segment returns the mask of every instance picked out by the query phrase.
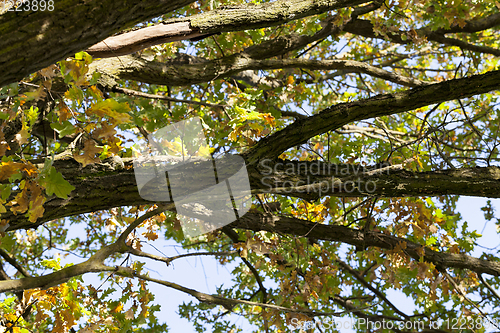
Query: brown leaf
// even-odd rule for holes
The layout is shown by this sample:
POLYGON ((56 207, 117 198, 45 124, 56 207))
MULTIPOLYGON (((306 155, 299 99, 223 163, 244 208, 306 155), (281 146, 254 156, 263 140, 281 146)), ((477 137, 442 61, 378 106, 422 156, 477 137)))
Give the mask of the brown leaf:
POLYGON ((39 73, 45 77, 49 79, 54 77, 57 76, 56 69, 57 71, 57 66, 54 64, 50 66, 40 70, 39 73))
POLYGON ((134 319, 134 310, 131 308, 125 312, 125 319, 129 320, 134 319))
POLYGON ((28 139, 30 135, 27 129, 28 128, 23 128, 22 130, 15 135, 15 140, 21 145, 26 143, 28 142, 27 138, 28 139))
POLYGON ((93 140, 89 140, 84 143, 84 150, 83 148, 84 154, 82 155, 74 155, 74 159, 83 165, 83 167, 84 167, 89 164, 98 163, 100 162, 100 158, 94 156, 99 153, 100 153, 104 150, 103 149, 96 146, 94 141, 93 140))
POLYGON ((97 139, 101 138, 105 138, 105 139, 113 137, 117 132, 116 131, 113 125, 109 125, 108 123, 104 122, 99 129, 95 130, 93 134, 97 139))
POLYGON ((38 218, 43 216, 44 210, 43 205, 47 199, 43 196, 41 187, 34 183, 31 183, 30 187, 31 201, 29 204, 29 209, 28 213, 30 222, 35 223, 38 218))
POLYGON ((0 180, 2 180, 6 179, 22 170, 25 164, 21 163, 14 162, 8 161, 10 162, 4 162, 0 164, 0 180))

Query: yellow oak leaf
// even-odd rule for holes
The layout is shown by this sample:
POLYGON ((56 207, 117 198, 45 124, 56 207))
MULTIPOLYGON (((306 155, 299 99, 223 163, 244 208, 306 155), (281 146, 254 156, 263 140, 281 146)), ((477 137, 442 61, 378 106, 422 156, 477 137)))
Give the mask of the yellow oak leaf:
POLYGON ((102 94, 101 90, 100 90, 94 85, 93 84, 90 88, 92 94, 98 97, 103 98, 103 94, 102 94))
POLYGON ((131 109, 128 103, 120 103, 112 99, 105 99, 107 100, 100 101, 96 103, 90 108, 84 112, 88 115, 95 115, 101 117, 107 116, 111 118, 112 122, 116 124, 120 124, 129 121, 131 117, 127 114, 131 109))
POLYGON ((65 323, 63 318, 60 313, 59 315, 54 316, 56 317, 56 319, 52 332, 59 333, 65 332, 65 323))
POLYGON ((123 304, 120 302, 112 311, 112 312, 117 313, 121 312, 123 309, 123 304))
POLYGON ((272 126, 275 126, 275 119, 271 114, 267 113, 265 114, 262 115, 262 116, 266 123, 272 126))
MULTIPOLYGON (((75 318, 71 309, 65 309, 59 313, 64 320, 66 328, 69 328, 75 325, 76 325, 76 323, 75 318)), ((63 331, 66 332, 67 332, 67 330, 63 331)))
POLYGON ((62 101, 60 101, 58 107, 57 112, 59 116, 59 119, 61 123, 72 117, 72 115, 71 111, 67 105, 62 101))
POLYGON ((22 191, 18 193, 15 197, 8 205, 11 206, 11 210, 14 214, 15 215, 18 213, 23 213, 27 211, 29 206, 29 195, 27 189, 27 187, 24 187, 22 191))
POLYGON ((40 194, 41 195, 34 197, 34 200, 30 202, 28 214, 29 214, 29 221, 33 223, 38 219, 38 218, 43 216, 44 210, 43 204, 45 203, 46 199, 45 197, 40 194))

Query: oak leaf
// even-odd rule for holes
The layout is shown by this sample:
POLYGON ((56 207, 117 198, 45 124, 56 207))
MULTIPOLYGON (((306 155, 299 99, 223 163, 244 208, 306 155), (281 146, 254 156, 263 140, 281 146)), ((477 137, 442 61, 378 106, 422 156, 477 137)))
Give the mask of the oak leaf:
POLYGON ((51 167, 48 173, 40 180, 40 184, 45 188, 46 193, 50 196, 54 194, 59 198, 66 199, 70 192, 76 188, 69 183, 69 182, 64 179, 61 173, 57 171, 54 167, 51 167))
POLYGON ((85 167, 86 165, 100 162, 100 158, 94 156, 99 153, 100 153, 104 150, 103 149, 96 146, 94 141, 93 140, 89 140, 84 143, 84 149, 83 147, 84 154, 82 155, 74 155, 74 159, 80 163, 85 167))
POLYGON ((23 163, 13 162, 10 161, 6 162, 2 162, 0 165, 0 180, 3 180, 8 178, 15 174, 19 173, 22 169, 24 165, 23 163))

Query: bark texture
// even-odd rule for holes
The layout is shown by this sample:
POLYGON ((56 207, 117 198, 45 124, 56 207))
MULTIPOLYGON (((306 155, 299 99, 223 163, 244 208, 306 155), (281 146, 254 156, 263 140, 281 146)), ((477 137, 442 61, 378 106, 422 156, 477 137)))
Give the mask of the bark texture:
POLYGON ((251 3, 247 5, 237 6, 223 6, 216 10, 188 17, 169 20, 152 27, 145 28, 110 37, 86 50, 92 56, 100 58, 114 57, 129 54, 150 46, 173 41, 196 38, 213 34, 279 25, 290 21, 340 8, 352 6, 369 2, 365 0, 355 0, 289 1, 281 0, 270 3, 256 4, 251 3))
POLYGON ((28 75, 83 50, 117 32, 141 22, 169 12, 193 2, 192 0, 166 0, 154 1, 150 0, 98 1, 91 0, 87 1, 73 0, 66 1, 54 0, 54 11, 44 10, 8 11, 0 16, 0 67, 0 86, 21 80, 28 75))
MULTIPOLYGON (((326 195, 345 197, 357 197, 376 196, 391 197, 414 196, 466 195, 495 198, 500 197, 500 169, 496 167, 448 170, 425 172, 413 172, 393 167, 377 168, 364 168, 354 165, 336 165, 317 162, 300 162, 275 160, 254 166, 247 166, 252 193, 271 193, 303 198, 309 200, 314 200, 326 195)), ((66 200, 53 196, 44 204, 45 214, 35 223, 30 223, 25 215, 13 215, 10 210, 0 216, 9 221, 10 226, 7 230, 34 228, 50 220, 121 206, 130 206, 154 203, 140 197, 131 160, 126 160, 124 164, 125 168, 107 163, 91 165, 84 168, 72 159, 54 161, 54 165, 75 188, 66 200)), ((199 188, 198 183, 193 183, 194 187, 199 188)), ((185 188, 186 194, 191 190, 185 188)))
POLYGON ((95 58, 115 57, 132 53, 154 45, 195 38, 203 35, 191 28, 189 22, 178 22, 170 24, 161 24, 154 26, 109 37, 91 47, 85 51, 95 58))
POLYGON ((231 224, 232 227, 256 231, 266 230, 267 231, 297 236, 304 236, 319 240, 342 242, 348 244, 353 245, 363 250, 369 247, 376 247, 386 249, 393 249, 403 244, 404 249, 403 252, 418 261, 422 256, 425 261, 430 262, 440 269, 453 268, 469 269, 479 274, 484 273, 490 274, 496 276, 500 276, 500 262, 496 262, 488 260, 480 259, 463 254, 459 254, 440 252, 402 238, 389 235, 374 231, 364 231, 336 225, 325 225, 295 218, 274 216, 274 215, 253 212, 248 213, 239 220, 231 224))
POLYGON ((342 103, 334 105, 306 119, 299 120, 282 130, 261 140, 249 150, 248 155, 250 164, 266 158, 275 158, 287 149, 306 142, 312 137, 338 128, 355 121, 399 113, 416 109, 421 107, 456 99, 466 98, 499 89, 500 85, 500 71, 492 71, 487 73, 428 85, 390 94, 379 95, 369 99, 348 103, 342 103))

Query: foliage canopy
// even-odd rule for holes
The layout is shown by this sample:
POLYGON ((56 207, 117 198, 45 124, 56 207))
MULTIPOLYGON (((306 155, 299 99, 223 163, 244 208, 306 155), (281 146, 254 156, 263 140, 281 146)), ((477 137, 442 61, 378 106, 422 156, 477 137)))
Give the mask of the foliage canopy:
POLYGON ((500 2, 488 0, 356 0, 198 1, 182 0, 53 1, 44 9, 31 3, 0 3, 0 285, 0 328, 15 332, 167 332, 167 324, 156 315, 159 307, 149 286, 157 284, 194 296, 193 302, 180 306, 179 315, 190 320, 198 331, 231 332, 242 331, 227 315, 237 312, 261 332, 288 332, 300 329, 334 333, 333 319, 353 317, 357 330, 447 332, 459 328, 477 332, 499 331, 500 265, 497 248, 482 247, 479 225, 462 220, 457 203, 461 195, 483 197, 485 220, 500 226, 491 198, 500 197, 499 145, 500 113, 498 97, 500 2), (163 127, 196 116, 201 119, 212 155, 239 154, 245 159, 253 195, 251 210, 226 227, 191 240, 184 237, 172 202, 148 202, 139 196, 133 170, 134 143, 144 143, 148 135, 163 127), (153 261, 162 266, 189 256, 211 256, 232 269, 233 281, 217 287, 217 294, 209 295, 189 285, 154 277, 153 261), (175 242, 184 249, 182 255, 167 255, 152 249, 162 239, 175 242), (414 313, 403 312, 393 289, 414 302, 414 313), (99 274, 103 288, 84 284, 82 274, 99 274), (69 231, 80 230, 76 238, 69 231))

